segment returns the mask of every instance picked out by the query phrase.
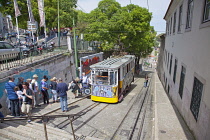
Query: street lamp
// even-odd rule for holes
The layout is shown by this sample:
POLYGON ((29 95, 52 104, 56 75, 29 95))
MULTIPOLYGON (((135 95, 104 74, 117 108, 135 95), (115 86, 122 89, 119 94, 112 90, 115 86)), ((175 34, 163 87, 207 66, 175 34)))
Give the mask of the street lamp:
MULTIPOLYGON (((73 13, 74 51, 75 51, 75 67, 76 67, 76 77, 78 77, 79 76, 79 72, 78 72, 78 57, 77 57, 77 47, 76 47, 76 31, 75 31, 75 21, 74 21, 74 13, 73 13)), ((74 11, 73 11, 74 12, 74 11)))
POLYGON ((59 11, 60 7, 59 4, 59 0, 58 1, 58 45, 60 48, 60 19, 59 21, 60 17, 59 19, 60 12, 59 11))

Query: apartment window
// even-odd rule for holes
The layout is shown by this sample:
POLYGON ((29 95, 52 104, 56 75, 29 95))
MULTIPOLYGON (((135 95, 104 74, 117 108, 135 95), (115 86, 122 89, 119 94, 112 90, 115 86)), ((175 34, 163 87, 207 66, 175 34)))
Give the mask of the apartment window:
POLYGON ((174 14, 174 18, 173 29, 173 33, 175 33, 176 23, 176 11, 174 14))
POLYGON ((165 51, 165 66, 167 63, 167 51, 165 51))
POLYGON ((203 22, 206 22, 210 20, 210 0, 206 0, 205 3, 204 11, 204 15, 203 22))
POLYGON ((167 79, 166 77, 165 84, 165 89, 166 91, 167 83, 167 79))
POLYGON ((168 84, 168 95, 170 92, 170 86, 168 84))
POLYGON ((170 25, 170 34, 171 36, 172 28, 172 18, 171 16, 170 25))
POLYGON ((193 0, 188 0, 188 7, 187 16, 186 29, 191 28, 192 23, 192 19, 193 7, 193 0))
POLYGON ((179 8, 179 15, 178 28, 178 32, 181 32, 182 18, 182 4, 179 8))
POLYGON ((177 59, 175 59, 174 70, 173 80, 175 84, 176 79, 176 75, 177 67, 177 59))
POLYGON ((167 69, 169 65, 169 55, 171 54, 168 53, 167 65, 167 69))
POLYGON ((181 71, 180 79, 179 88, 179 92, 181 99, 183 95, 184 84, 185 80, 186 68, 182 66, 181 71))
POLYGON ((203 89, 203 85, 195 76, 194 80, 193 89, 191 101, 190 109, 193 115, 197 122, 199 111, 200 105, 202 94, 203 89))
POLYGON ((170 21, 169 19, 168 26, 168 35, 170 35, 170 21))
POLYGON ((171 74, 171 70, 172 64, 173 55, 171 53, 170 65, 169 70, 169 74, 171 74))

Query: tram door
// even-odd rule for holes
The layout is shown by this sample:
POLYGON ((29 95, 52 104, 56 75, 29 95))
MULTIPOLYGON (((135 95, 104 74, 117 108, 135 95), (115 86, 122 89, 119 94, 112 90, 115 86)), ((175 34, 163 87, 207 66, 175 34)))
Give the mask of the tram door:
POLYGON ((121 91, 122 90, 121 85, 121 76, 120 67, 118 70, 118 82, 117 80, 118 84, 118 97, 120 97, 121 91))

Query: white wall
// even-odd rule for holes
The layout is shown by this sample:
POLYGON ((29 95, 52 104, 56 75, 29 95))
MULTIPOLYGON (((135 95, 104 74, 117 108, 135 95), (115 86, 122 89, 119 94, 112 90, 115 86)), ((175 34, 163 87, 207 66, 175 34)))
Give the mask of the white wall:
MULTIPOLYGON (((166 36, 166 40, 165 49, 169 52, 173 54, 173 59, 171 75, 169 75, 168 69, 164 67, 170 88, 170 95, 177 106, 179 110, 185 119, 189 127, 193 130, 195 134, 198 139, 207 139, 207 131, 210 132, 209 128, 210 122, 210 61, 210 26, 202 27, 201 21, 203 14, 203 4, 204 0, 194 0, 194 5, 191 31, 185 31, 186 22, 187 4, 188 0, 181 1, 177 0, 177 4, 172 4, 171 8, 173 12, 169 12, 173 15, 174 11, 177 10, 176 30, 175 34, 169 35, 166 36), (199 112, 198 121, 196 122, 190 110, 190 106, 193 88, 193 84, 195 76, 204 84, 200 108, 199 112), (181 67, 183 64, 186 68, 186 72, 184 90, 182 100, 180 97, 178 92, 179 88, 180 77, 181 67), (182 20, 183 24, 182 26, 181 33, 177 33, 178 24, 179 8, 180 4, 183 4, 183 11, 182 20), (178 63, 176 79, 175 85, 173 81, 174 63, 174 58, 178 59, 178 63)), ((171 15, 166 17, 170 19, 171 15)), ((168 61, 170 61, 171 54, 168 61)), ((169 66, 170 68, 170 62, 169 66)))

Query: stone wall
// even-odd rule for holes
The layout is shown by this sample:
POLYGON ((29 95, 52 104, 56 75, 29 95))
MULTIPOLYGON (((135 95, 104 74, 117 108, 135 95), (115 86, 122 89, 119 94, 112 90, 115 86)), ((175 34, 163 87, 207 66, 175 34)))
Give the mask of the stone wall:
POLYGON ((15 77, 15 83, 19 82, 18 81, 18 77, 22 77, 26 80, 27 79, 32 79, 32 77, 35 73, 36 74, 39 76, 38 81, 39 83, 41 81, 44 75, 46 75, 49 79, 48 83, 50 83, 50 79, 54 77, 61 78, 65 81, 64 82, 68 83, 74 78, 75 72, 74 58, 73 55, 68 56, 66 55, 60 54, 49 58, 45 59, 23 66, 13 69, 3 72, 0 75, 0 103, 1 103, 3 107, 1 110, 1 112, 5 115, 9 113, 9 111, 7 108, 7 96, 5 92, 4 91, 5 87, 4 86, 7 81, 8 83, 8 76, 12 76, 15 77))

